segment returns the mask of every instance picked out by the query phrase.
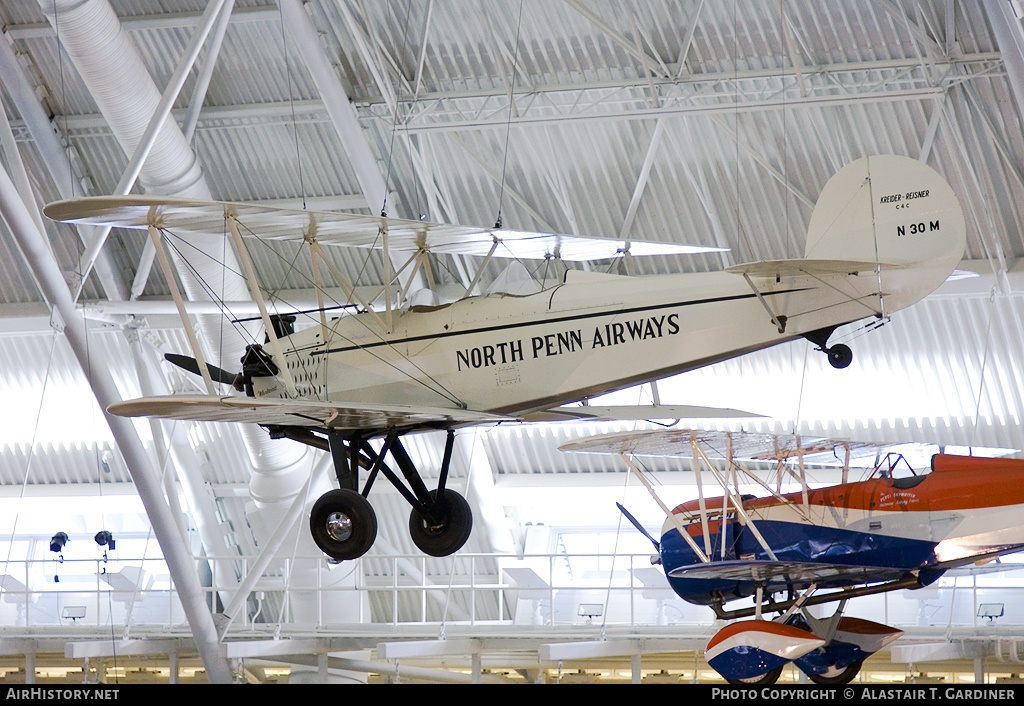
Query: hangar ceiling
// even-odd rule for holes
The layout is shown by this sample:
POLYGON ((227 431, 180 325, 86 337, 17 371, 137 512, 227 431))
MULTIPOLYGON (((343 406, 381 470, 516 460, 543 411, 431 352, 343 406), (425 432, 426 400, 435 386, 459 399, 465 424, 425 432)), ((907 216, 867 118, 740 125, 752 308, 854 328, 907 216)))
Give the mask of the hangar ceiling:
MULTIPOLYGON (((330 475, 321 456, 253 429, 216 425, 138 427, 135 453, 107 425, 82 358, 107 371, 118 397, 189 388, 195 382, 160 360, 161 353, 188 351, 167 287, 135 232, 113 232, 97 253, 95 232, 54 225, 38 216, 42 204, 75 196, 133 192, 359 212, 510 228, 718 246, 724 253, 632 259, 635 274, 708 271, 743 262, 799 256, 811 207, 829 175, 860 156, 891 153, 917 158, 938 170, 958 193, 967 217, 968 242, 958 278, 879 328, 848 327, 837 334, 855 349, 854 366, 836 372, 805 342, 787 344, 660 382, 661 401, 746 409, 764 416, 753 421, 700 421, 703 426, 1018 451, 1021 447, 1023 326, 1021 322, 1024 182, 1024 32, 1010 2, 777 0, 609 2, 506 0, 204 2, 200 0, 10 0, 0 5, 0 79, 4 225, 0 227, 1 434, 0 493, 7 508, 2 535, 13 559, 24 560, 62 524, 86 539, 102 524, 168 555, 167 525, 181 521, 185 566, 191 553, 258 555, 310 475, 323 484, 330 475), (137 500, 140 477, 130 469, 138 449, 159 472, 149 492, 167 494, 162 523, 137 500), (36 217, 34 251, 15 238, 9 223, 19 208, 36 217), (54 315, 53 291, 62 287, 78 318, 54 315), (150 135, 149 121, 166 104, 173 117, 150 135), (43 280, 39 260, 51 261, 59 275, 43 280), (82 328, 81 346, 68 345, 71 326, 82 328)), ((610 462, 559 454, 558 443, 593 431, 584 427, 544 426, 460 435, 454 479, 468 490, 479 523, 465 552, 522 552, 535 527, 614 528, 623 470, 610 462), (585 502, 590 513, 565 512, 585 502)), ((415 552, 405 533, 409 510, 398 496, 382 492, 374 501, 382 524, 378 545, 361 565, 366 578, 393 575, 393 556, 415 552)), ((472 281, 481 265, 484 286, 501 270, 476 258, 439 255, 429 273, 439 292, 452 292, 472 281)), ((195 322, 214 363, 233 370, 238 356, 219 316, 203 312, 195 322)), ((498 563, 458 558, 418 565, 420 579, 447 585, 451 575, 499 575, 498 563)), ((313 300, 286 260, 257 258, 265 290, 313 300)), ((371 287, 384 267, 374 256, 343 254, 334 263, 357 285, 371 287)), ((369 596, 372 614, 416 614, 420 605, 369 596)), ((418 458, 438 459, 443 439, 423 438, 411 450, 418 458)), ((191 633, 210 638, 209 610, 188 616, 191 633)), ((471 607, 457 597, 433 607, 430 618, 471 607)), ((688 484, 679 468, 664 466, 665 483, 688 484)), ((236 563, 211 561, 214 569, 244 579, 236 563)), ((620 392, 623 401, 647 401, 647 388, 620 392)), ((287 577, 289 571, 273 563, 265 578, 287 577)), ((643 521, 658 527, 656 507, 643 521)), ((558 276, 553 264, 537 278, 558 276)))

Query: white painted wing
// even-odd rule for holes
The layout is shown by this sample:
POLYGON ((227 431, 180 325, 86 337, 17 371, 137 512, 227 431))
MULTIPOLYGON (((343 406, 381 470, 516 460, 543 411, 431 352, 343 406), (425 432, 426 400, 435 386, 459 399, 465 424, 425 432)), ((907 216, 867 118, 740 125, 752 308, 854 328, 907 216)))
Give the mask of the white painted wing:
POLYGON ((800 452, 808 463, 842 462, 845 458, 845 447, 849 446, 852 458, 872 456, 886 445, 836 440, 819 437, 806 437, 738 432, 734 433, 681 429, 613 433, 588 437, 559 446, 559 450, 567 452, 668 457, 678 456, 693 457, 692 441, 696 441, 710 458, 722 458, 730 441, 734 458, 749 460, 778 460, 795 459, 800 452))
POLYGON ((235 203, 202 201, 164 197, 131 195, 72 199, 49 204, 42 211, 48 218, 61 222, 144 230, 150 225, 181 234, 204 235, 226 233, 225 216, 232 213, 237 219, 242 235, 274 240, 302 241, 313 233, 318 242, 349 247, 383 248, 382 229, 387 231, 389 248, 400 251, 428 250, 437 253, 486 256, 498 242, 493 256, 540 260, 554 255, 566 261, 586 261, 612 258, 627 249, 631 255, 690 254, 723 250, 716 248, 644 241, 635 241, 453 225, 348 213, 304 211, 235 203))
POLYGON ((293 426, 331 430, 383 430, 388 428, 435 424, 483 424, 509 421, 507 417, 462 410, 391 405, 346 404, 299 400, 256 398, 238 396, 174 395, 144 398, 112 404, 107 409, 113 415, 127 417, 141 417, 218 422, 244 422, 267 426, 293 426))
POLYGON ((601 420, 606 421, 627 420, 632 421, 725 418, 742 418, 763 417, 764 415, 728 408, 720 408, 690 405, 637 405, 609 406, 587 405, 568 405, 523 415, 523 420, 529 422, 582 421, 601 420))

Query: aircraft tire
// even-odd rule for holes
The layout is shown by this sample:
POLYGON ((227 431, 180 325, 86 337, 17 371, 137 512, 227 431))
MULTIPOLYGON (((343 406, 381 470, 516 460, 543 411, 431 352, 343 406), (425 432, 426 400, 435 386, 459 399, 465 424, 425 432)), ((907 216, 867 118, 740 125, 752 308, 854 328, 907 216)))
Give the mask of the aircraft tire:
MULTIPOLYGON (((462 547, 469 538, 473 525, 472 511, 467 500, 456 491, 446 488, 440 502, 443 518, 441 524, 433 525, 414 508, 410 514, 409 529, 413 543, 426 554, 437 557, 443 557, 452 554, 462 547)), ((431 499, 436 498, 437 491, 430 492, 431 499)))
POLYGON ((762 675, 745 679, 726 679, 728 683, 736 685, 759 686, 766 686, 775 684, 780 677, 783 670, 781 666, 762 675))
POLYGON ((837 344, 828 348, 826 352, 830 365, 837 369, 844 369, 850 365, 852 361, 853 355, 852 351, 849 346, 842 344, 837 344))
POLYGON ((807 674, 809 680, 816 684, 823 685, 842 685, 850 683, 858 674, 863 664, 863 660, 854 663, 839 671, 834 674, 824 675, 807 674))
POLYGON ((310 515, 310 529, 313 540, 322 551, 336 561, 356 559, 366 553, 373 544, 377 531, 377 521, 372 506, 362 495, 352 489, 335 489, 326 493, 315 502, 310 515))

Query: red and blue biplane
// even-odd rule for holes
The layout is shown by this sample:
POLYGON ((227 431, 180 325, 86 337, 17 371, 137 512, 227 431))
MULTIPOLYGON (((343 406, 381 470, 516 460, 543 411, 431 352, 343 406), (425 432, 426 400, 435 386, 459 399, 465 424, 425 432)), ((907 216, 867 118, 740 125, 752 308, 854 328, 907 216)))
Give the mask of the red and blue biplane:
MULTIPOLYGON (((865 659, 903 634, 898 628, 842 615, 847 600, 855 597, 927 586, 952 568, 983 562, 1024 549, 1024 483, 1024 460, 935 454, 928 472, 915 471, 900 453, 888 453, 865 481, 847 482, 850 451, 864 445, 753 434, 683 431, 649 431, 593 437, 562 446, 562 450, 619 454, 653 494, 653 489, 631 457, 692 455, 703 460, 724 493, 715 497, 704 496, 698 464, 694 467, 699 497, 668 510, 660 541, 651 538, 672 589, 687 602, 710 606, 721 620, 737 620, 715 634, 704 651, 709 664, 729 682, 769 684, 778 680, 784 666, 792 662, 816 684, 843 684, 855 678, 865 659), (799 490, 781 494, 740 464, 740 458, 799 461, 800 472, 792 473, 799 490), (842 483, 810 488, 802 471, 810 449, 837 457, 836 450, 846 448, 842 483), (740 493, 739 475, 768 491, 762 498, 740 493), (806 610, 813 605, 840 603, 832 617, 819 619, 806 610), (725 469, 715 467, 704 448, 727 448, 725 469), (752 598, 753 605, 727 611, 727 602, 752 598), (778 613, 771 621, 763 616, 778 613)), ((645 530, 626 512, 633 525, 645 530)))

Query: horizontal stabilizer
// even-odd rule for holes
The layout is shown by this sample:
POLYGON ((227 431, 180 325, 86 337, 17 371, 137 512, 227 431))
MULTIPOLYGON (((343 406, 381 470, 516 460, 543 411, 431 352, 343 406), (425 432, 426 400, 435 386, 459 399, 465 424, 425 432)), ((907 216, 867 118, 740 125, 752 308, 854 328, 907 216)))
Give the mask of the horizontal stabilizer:
POLYGON ((747 263, 726 268, 727 272, 755 277, 776 278, 806 275, 815 276, 850 275, 864 273, 872 273, 878 270, 892 270, 899 269, 903 266, 889 264, 859 261, 793 259, 783 260, 763 261, 747 263))
POLYGON ((269 426, 294 426, 332 430, 378 430, 399 427, 436 424, 442 425, 495 423, 510 420, 505 417, 463 410, 395 405, 348 404, 271 398, 256 398, 237 396, 174 395, 139 399, 111 404, 107 410, 113 415, 127 417, 142 417, 217 422, 241 422, 269 426))
POLYGON ((554 257, 567 261, 585 261, 611 259, 627 251, 631 255, 678 255, 723 251, 721 248, 594 237, 445 224, 349 213, 304 211, 239 203, 203 201, 154 196, 129 195, 77 198, 48 204, 42 211, 48 218, 60 222, 146 230, 150 225, 180 234, 220 235, 225 232, 224 220, 230 214, 242 224, 241 234, 267 240, 303 241, 312 237, 322 244, 381 249, 384 244, 381 233, 387 231, 389 248, 399 251, 429 251, 434 253, 538 259, 554 257))

